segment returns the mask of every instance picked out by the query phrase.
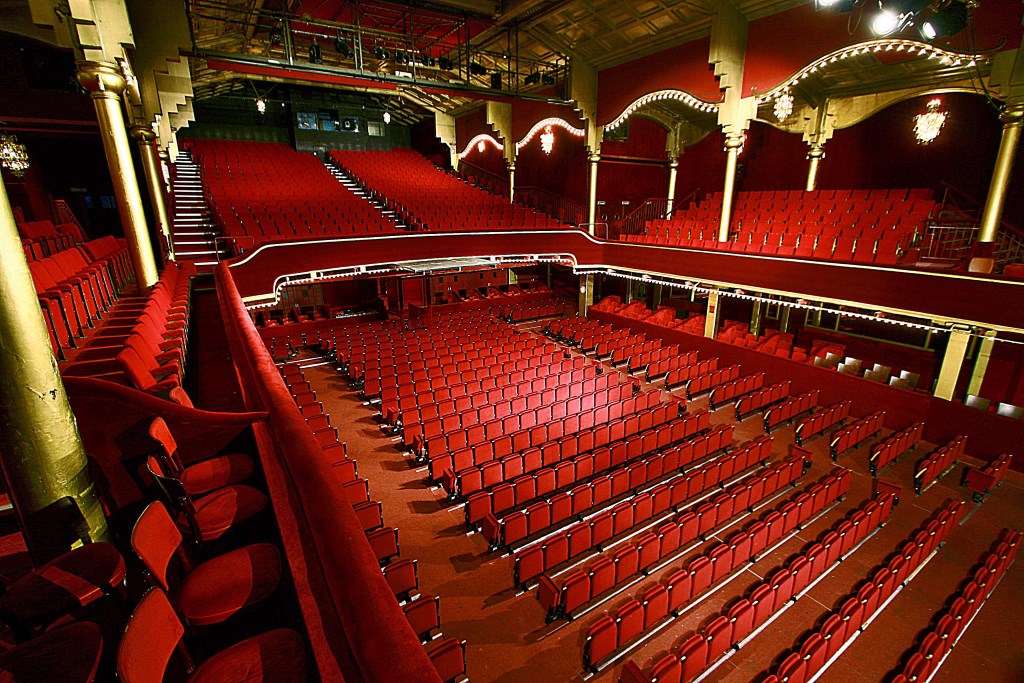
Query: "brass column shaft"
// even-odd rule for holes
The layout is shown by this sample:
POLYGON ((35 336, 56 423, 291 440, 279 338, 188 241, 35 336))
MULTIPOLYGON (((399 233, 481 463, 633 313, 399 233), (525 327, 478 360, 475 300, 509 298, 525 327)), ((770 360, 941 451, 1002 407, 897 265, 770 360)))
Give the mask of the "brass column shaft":
POLYGON ((588 189, 589 193, 588 198, 588 221, 590 225, 589 231, 591 235, 595 234, 597 218, 597 183, 598 163, 600 158, 598 154, 593 154, 588 157, 589 172, 588 189))
POLYGON ((174 252, 171 237, 169 217, 165 200, 163 178, 157 151, 154 145, 155 136, 147 126, 134 126, 132 130, 132 135, 136 140, 138 145, 148 192, 152 209, 158 232, 163 235, 167 250, 167 260, 175 260, 174 252))
POLYGON ((744 139, 740 136, 729 136, 726 140, 726 147, 727 159, 723 191, 721 216, 721 220, 718 232, 718 242, 728 242, 730 238, 732 208, 738 155, 744 139))
POLYGON ((991 181, 983 212, 978 235, 978 242, 994 242, 996 237, 1001 220, 1005 201, 1021 134, 1022 119, 1019 111, 1014 117, 1004 116, 1004 125, 991 181))

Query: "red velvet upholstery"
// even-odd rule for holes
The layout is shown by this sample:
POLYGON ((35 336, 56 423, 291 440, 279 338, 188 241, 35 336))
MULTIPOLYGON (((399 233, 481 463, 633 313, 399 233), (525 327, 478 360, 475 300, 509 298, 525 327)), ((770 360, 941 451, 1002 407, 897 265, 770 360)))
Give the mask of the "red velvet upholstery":
POLYGON ((306 677, 304 644, 298 633, 287 629, 278 629, 257 635, 220 652, 201 664, 189 679, 189 683, 305 683, 306 677))
POLYGON ((243 482, 253 475, 255 468, 252 458, 246 454, 237 453, 214 457, 199 461, 187 466, 165 421, 159 417, 153 420, 148 433, 157 443, 166 459, 164 463, 171 463, 174 467, 173 471, 180 479, 189 495, 200 495, 222 487, 243 482))
MULTIPOLYGON (((222 622, 245 607, 265 599, 276 589, 281 577, 281 559, 276 547, 265 542, 246 546, 210 559, 187 573, 172 593, 176 606, 192 625, 204 625, 222 622)), ((143 561, 160 587, 169 591, 168 568, 174 554, 184 552, 181 546, 182 536, 161 502, 153 502, 143 512, 132 533, 132 547, 143 561)))

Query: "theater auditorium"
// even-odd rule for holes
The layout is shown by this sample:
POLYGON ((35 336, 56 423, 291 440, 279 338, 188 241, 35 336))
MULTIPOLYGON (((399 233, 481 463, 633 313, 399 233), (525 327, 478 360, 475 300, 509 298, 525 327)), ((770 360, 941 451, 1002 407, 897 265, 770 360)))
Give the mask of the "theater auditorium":
POLYGON ((0 682, 683 683, 1005 683, 1024 681, 1024 568, 1016 564, 1024 526, 1024 172, 1017 157, 1024 117, 1024 3, 1007 0, 9 0, 0 7, 0 564, 0 682))

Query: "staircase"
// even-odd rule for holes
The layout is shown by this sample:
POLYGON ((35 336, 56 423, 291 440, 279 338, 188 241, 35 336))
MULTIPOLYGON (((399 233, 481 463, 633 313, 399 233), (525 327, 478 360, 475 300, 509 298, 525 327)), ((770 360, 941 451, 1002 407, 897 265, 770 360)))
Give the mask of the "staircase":
POLYGON ((324 165, 335 179, 355 195, 367 202, 383 215, 386 219, 395 224, 396 228, 401 231, 405 231, 410 228, 391 210, 382 202, 375 198, 356 181, 351 178, 332 161, 323 158, 324 165))
POLYGON ((192 159, 190 151, 179 151, 171 176, 172 196, 171 239, 176 260, 190 262, 194 262, 196 266, 213 266, 228 255, 224 247, 219 245, 216 240, 218 233, 203 191, 199 169, 192 159))

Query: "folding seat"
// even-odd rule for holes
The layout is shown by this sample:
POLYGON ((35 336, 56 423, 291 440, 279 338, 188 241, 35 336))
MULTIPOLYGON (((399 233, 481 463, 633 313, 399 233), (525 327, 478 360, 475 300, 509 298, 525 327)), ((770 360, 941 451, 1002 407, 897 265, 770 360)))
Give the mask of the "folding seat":
POLYGON ((596 664, 606 658, 616 650, 619 644, 617 622, 610 617, 605 615, 598 618, 587 630, 583 653, 583 662, 585 667, 596 672, 596 664))
POLYGON ((919 651, 927 662, 930 668, 937 667, 939 662, 945 654, 947 646, 946 641, 939 635, 937 631, 933 631, 924 636, 919 647, 919 651))
POLYGON ((402 559, 388 564, 383 570, 384 575, 395 596, 402 600, 408 599, 413 592, 418 589, 417 560, 402 559))
MULTIPOLYGON (((546 502, 542 501, 529 506, 526 510, 526 514, 528 521, 528 534, 533 535, 550 526, 552 522, 552 506, 546 502)), ((569 504, 567 499, 564 504, 569 504)), ((506 541, 507 544, 512 541, 506 541)))
MULTIPOLYGON (((590 519, 590 527, 592 531, 591 541, 594 547, 599 547, 615 535, 615 521, 612 512, 602 512, 590 519)), ((627 508, 631 512, 631 508, 627 508)))
POLYGON ((788 569, 782 568, 773 573, 772 577, 768 582, 774 592, 774 604, 776 610, 780 609, 786 601, 790 600, 794 596, 795 582, 795 577, 788 569))
POLYGON ((712 663, 716 661, 729 649, 733 642, 732 629, 732 625, 727 617, 723 616, 718 616, 711 621, 705 627, 703 631, 708 644, 708 663, 712 663))
MULTIPOLYGON (((542 460, 542 453, 539 448, 531 447, 521 452, 522 468, 524 474, 531 473, 539 473, 544 464, 542 460)), ((512 455, 507 457, 517 457, 514 452, 512 455)))
POLYGON ((612 497, 617 497, 624 494, 630 490, 629 472, 623 469, 619 469, 611 472, 612 497))
POLYGON ((699 534, 699 520, 693 512, 685 512, 675 520, 680 529, 680 545, 684 545, 689 543, 698 538, 699 534))
POLYGON ((613 553, 613 558, 615 569, 615 583, 616 585, 636 575, 639 571, 640 556, 637 546, 630 544, 626 544, 625 546, 617 548, 613 553))
POLYGON ((515 498, 515 492, 512 486, 507 483, 503 483, 494 487, 491 493, 491 504, 492 510, 496 515, 501 513, 514 507, 516 503, 515 498))
POLYGON ((644 628, 644 606, 635 600, 630 599, 617 609, 615 615, 615 621, 617 632, 617 644, 620 646, 631 641, 641 634, 644 628))
POLYGON ((670 522, 659 527, 657 531, 659 538, 659 557, 664 558, 675 552, 680 546, 680 528, 678 524, 674 522, 670 522))
POLYGON ((844 629, 848 638, 862 627, 865 616, 862 603, 857 598, 851 597, 844 601, 841 606, 838 613, 845 625, 844 629))
POLYGON ((567 538, 563 533, 549 538, 543 545, 543 564, 545 569, 557 566, 567 561, 569 557, 568 551, 569 547, 567 538))
POLYGON ((688 571, 691 578, 691 595, 695 597, 704 593, 710 585, 712 581, 713 567, 711 560, 704 556, 700 556, 691 561, 688 566, 688 571))
POLYGON ((750 594, 749 600, 753 610, 752 625, 752 629, 756 629, 766 621, 774 613, 775 599, 775 594, 769 585, 762 583, 750 594))
POLYGON ((599 506, 606 502, 612 498, 612 480, 611 476, 603 476, 595 479, 591 482, 592 494, 592 506, 599 506))
MULTIPOLYGON (((530 533, 529 528, 532 516, 528 510, 524 512, 519 510, 511 512, 502 519, 500 524, 499 531, 500 537, 493 539, 492 544, 493 546, 503 545, 507 546, 525 539, 530 533)), ((489 519, 486 516, 484 523, 486 528, 489 519)), ((485 536, 488 535, 485 528, 485 536)))
POLYGON ((682 681, 693 681, 702 673, 709 663, 708 642, 702 634, 696 633, 685 640, 679 647, 677 652, 682 668, 682 681))
POLYGON ((432 632, 440 628, 439 609, 439 597, 430 595, 423 595, 403 606, 403 611, 410 625, 421 641, 430 641, 432 632))
MULTIPOLYGON (((554 495, 548 503, 538 503, 538 505, 545 505, 548 510, 546 517, 547 525, 558 524, 568 519, 572 516, 572 500, 568 494, 563 492, 554 495)), ((535 530, 539 531, 541 527, 534 527, 531 523, 531 535, 535 530)))
POLYGON ((922 683, 928 679, 930 671, 929 663, 920 652, 914 652, 909 658, 903 670, 903 674, 908 682, 917 683, 922 683))
POLYGON ((794 652, 787 656, 778 666, 776 676, 779 681, 783 681, 787 683, 803 683, 808 680, 809 676, 804 658, 798 653, 794 652))
POLYGON ((840 538, 840 553, 844 558, 853 548, 857 542, 855 529, 850 521, 844 520, 835 527, 836 531, 840 538))
POLYGON ((738 643, 747 637, 754 630, 754 608, 749 599, 741 598, 730 607, 726 615, 731 625, 732 633, 732 642, 738 643))
MULTIPOLYGON (((598 596, 606 592, 616 585, 616 564, 610 559, 606 557, 602 557, 595 561, 590 567, 590 592, 586 600, 598 596)), ((629 558, 623 558, 623 562, 629 562, 629 558)), ((571 611, 567 608, 566 613, 571 611)))
POLYGON ((539 546, 531 546, 520 551, 516 555, 513 571, 515 584, 524 590, 528 583, 542 574, 545 569, 549 568, 545 560, 545 550, 539 546))

